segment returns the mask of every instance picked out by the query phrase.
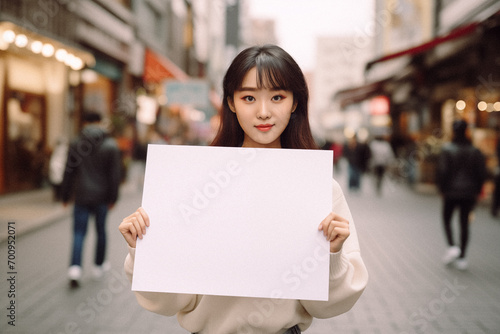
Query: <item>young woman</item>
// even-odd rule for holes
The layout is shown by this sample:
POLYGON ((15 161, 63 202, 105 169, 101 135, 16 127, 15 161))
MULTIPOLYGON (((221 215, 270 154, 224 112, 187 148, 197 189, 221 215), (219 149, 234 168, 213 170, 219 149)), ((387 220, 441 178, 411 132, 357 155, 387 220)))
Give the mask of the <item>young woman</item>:
MULTIPOLYGON (((332 210, 318 226, 330 243, 330 277, 329 300, 325 302, 298 300, 282 300, 204 295, 135 292, 139 304, 150 311, 169 316, 176 315, 181 326, 193 333, 300 333, 311 325, 313 318, 329 318, 348 311, 360 297, 367 283, 368 275, 360 253, 358 241, 351 214, 339 184, 334 181, 332 210)), ((273 44, 260 47, 251 47, 241 52, 234 60, 228 69, 223 83, 224 97, 220 128, 212 144, 216 146, 307 149, 316 148, 309 126, 308 117, 308 90, 302 71, 288 53, 273 44)), ((136 240, 144 238, 150 221, 144 209, 140 208, 123 220, 119 228, 129 246, 129 253, 125 261, 125 271, 132 280, 136 240)))

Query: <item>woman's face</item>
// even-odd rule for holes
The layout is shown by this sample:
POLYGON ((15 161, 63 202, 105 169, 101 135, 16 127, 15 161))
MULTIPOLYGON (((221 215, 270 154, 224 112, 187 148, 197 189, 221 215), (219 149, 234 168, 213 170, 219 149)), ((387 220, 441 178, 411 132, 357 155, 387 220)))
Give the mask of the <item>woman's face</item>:
MULTIPOLYGON (((233 98, 227 101, 231 109, 236 115, 239 123, 244 132, 244 136, 243 147, 281 148, 280 137, 288 124, 292 113, 295 111, 296 105, 291 91, 281 90, 275 90, 264 87, 258 88, 257 81, 257 72, 255 66, 245 75, 240 90, 235 91, 233 98)), ((267 84, 263 86, 271 86, 267 84)))

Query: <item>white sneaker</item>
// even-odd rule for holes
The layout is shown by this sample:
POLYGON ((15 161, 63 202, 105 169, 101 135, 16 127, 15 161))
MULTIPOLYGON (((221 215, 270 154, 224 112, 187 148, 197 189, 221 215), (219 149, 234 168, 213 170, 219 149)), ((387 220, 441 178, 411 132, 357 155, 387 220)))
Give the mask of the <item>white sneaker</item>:
POLYGON ((454 265, 457 269, 462 270, 466 270, 468 267, 468 261, 464 258, 458 258, 454 263, 454 265))
POLYGON ((76 265, 73 265, 69 267, 68 272, 68 277, 70 281, 70 288, 74 289, 79 287, 79 280, 81 279, 82 275, 82 270, 80 266, 76 265))
POLYGON ((82 271, 81 266, 75 265, 73 265, 69 267, 68 272, 68 278, 71 280, 80 280, 82 275, 82 271))
POLYGON ((102 265, 98 266, 94 266, 93 271, 92 271, 94 279, 98 280, 102 278, 106 272, 110 270, 111 268, 111 266, 109 262, 104 262, 102 265))
POLYGON ((452 246, 448 248, 442 260, 445 265, 448 265, 455 261, 459 256, 461 252, 460 248, 457 246, 452 246))

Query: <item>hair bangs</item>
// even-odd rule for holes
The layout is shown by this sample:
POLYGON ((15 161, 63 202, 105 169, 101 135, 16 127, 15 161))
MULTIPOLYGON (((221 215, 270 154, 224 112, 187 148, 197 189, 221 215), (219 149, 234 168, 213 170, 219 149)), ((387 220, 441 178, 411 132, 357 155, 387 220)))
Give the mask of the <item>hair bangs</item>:
POLYGON ((289 83, 291 78, 285 78, 286 71, 282 70, 283 64, 279 62, 275 59, 270 57, 266 57, 263 53, 257 60, 256 58, 257 82, 257 87, 260 89, 264 88, 272 90, 292 90, 289 83))

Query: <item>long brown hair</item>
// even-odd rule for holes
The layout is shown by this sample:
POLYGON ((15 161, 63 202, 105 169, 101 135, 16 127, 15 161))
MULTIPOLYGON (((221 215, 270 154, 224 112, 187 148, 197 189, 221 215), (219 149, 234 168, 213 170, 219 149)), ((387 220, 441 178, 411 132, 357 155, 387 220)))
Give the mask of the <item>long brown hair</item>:
POLYGON ((317 146, 311 133, 308 116, 308 104, 309 94, 307 84, 300 68, 291 56, 281 48, 275 45, 266 45, 247 48, 237 55, 229 67, 223 81, 223 105, 220 116, 220 123, 218 132, 210 146, 241 147, 244 137, 244 133, 235 114, 230 110, 228 100, 233 99, 235 91, 241 88, 244 77, 254 66, 257 71, 257 82, 259 89, 266 84, 271 85, 270 89, 288 90, 293 92, 294 101, 298 105, 291 115, 289 123, 280 137, 282 148, 305 149, 316 149, 317 146))

